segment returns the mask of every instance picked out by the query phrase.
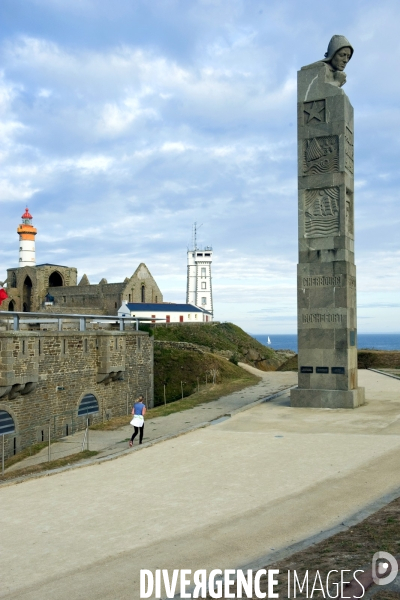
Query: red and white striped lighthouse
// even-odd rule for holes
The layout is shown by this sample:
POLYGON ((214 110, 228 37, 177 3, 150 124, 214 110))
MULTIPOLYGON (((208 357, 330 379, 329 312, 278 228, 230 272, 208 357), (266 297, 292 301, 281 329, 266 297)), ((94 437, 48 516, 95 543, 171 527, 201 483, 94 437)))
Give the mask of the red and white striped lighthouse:
POLYGON ((32 216, 29 211, 27 206, 25 212, 22 216, 22 223, 18 226, 17 231, 19 235, 20 244, 19 251, 19 267, 30 266, 35 266, 36 262, 35 253, 35 237, 37 233, 37 229, 32 226, 32 216))

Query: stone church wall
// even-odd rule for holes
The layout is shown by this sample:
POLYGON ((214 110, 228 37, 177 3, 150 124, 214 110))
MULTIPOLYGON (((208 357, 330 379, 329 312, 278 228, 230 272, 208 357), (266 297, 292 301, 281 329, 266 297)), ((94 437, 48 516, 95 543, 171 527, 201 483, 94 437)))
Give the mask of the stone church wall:
POLYGON ((54 299, 55 312, 63 313, 96 314, 116 314, 124 299, 130 302, 163 303, 163 296, 157 284, 145 264, 141 263, 132 276, 123 282, 113 283, 106 283, 104 279, 98 284, 84 284, 89 280, 84 275, 82 283, 77 285, 77 269, 55 265, 39 265, 35 267, 24 267, 16 269, 8 269, 7 286, 8 299, 2 304, 2 310, 8 310, 34 312, 50 311, 51 306, 45 306, 45 297, 48 292, 54 299))

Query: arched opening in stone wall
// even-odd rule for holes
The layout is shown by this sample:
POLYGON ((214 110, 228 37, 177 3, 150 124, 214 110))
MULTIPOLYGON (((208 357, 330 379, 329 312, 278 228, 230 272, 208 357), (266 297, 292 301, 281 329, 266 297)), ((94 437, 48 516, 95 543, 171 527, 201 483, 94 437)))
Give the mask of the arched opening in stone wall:
POLYGON ((26 312, 30 312, 31 310, 32 292, 32 288, 33 286, 31 278, 28 276, 26 276, 23 287, 23 311, 26 312))
POLYGON ((17 287, 17 282, 16 273, 14 272, 12 272, 10 278, 10 287, 15 288, 17 287))
POLYGON ((5 410, 0 409, 0 440, 2 437, 2 442, 4 450, 4 456, 6 457, 11 455, 15 455, 17 451, 17 439, 11 435, 6 434, 15 434, 16 429, 13 417, 5 410))
POLYGON ((81 401, 79 405, 78 412, 78 416, 83 416, 91 414, 98 413, 99 411, 99 407, 98 402, 95 396, 91 393, 85 394, 81 401))
POLYGON ((144 303, 145 303, 145 286, 146 285, 142 284, 141 289, 141 302, 144 303))
POLYGON ((15 309, 15 303, 12 299, 9 303, 8 307, 8 311, 14 311, 15 309))
POLYGON ((49 277, 49 287, 57 287, 62 286, 64 285, 62 276, 61 275, 58 271, 54 271, 49 277))
POLYGON ((15 425, 14 421, 12 417, 8 412, 4 410, 0 410, 0 436, 15 432, 15 425))

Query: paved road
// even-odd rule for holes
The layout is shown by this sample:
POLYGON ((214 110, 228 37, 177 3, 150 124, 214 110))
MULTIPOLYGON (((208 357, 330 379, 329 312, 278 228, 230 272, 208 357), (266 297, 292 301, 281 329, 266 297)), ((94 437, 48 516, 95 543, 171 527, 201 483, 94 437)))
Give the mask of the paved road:
POLYGON ((125 455, 115 460, 1 488, 1 581, 0 598, 24 600, 71 599, 121 600, 139 598, 138 577, 140 568, 208 568, 229 568, 240 566, 332 526, 400 485, 400 380, 361 370, 359 383, 366 386, 368 404, 356 410, 291 409, 284 395, 273 402, 263 403, 218 424, 125 455))
MULTIPOLYGON (((297 383, 297 374, 290 372, 264 372, 247 365, 240 363, 243 368, 255 374, 261 378, 259 383, 234 393, 222 397, 218 400, 198 406, 192 409, 162 417, 147 419, 145 425, 144 443, 156 441, 161 438, 177 435, 181 432, 219 418, 227 413, 243 408, 297 383)), ((96 460, 102 457, 121 454, 128 446, 128 441, 133 432, 133 428, 129 425, 114 431, 89 431, 89 449, 99 451, 96 460)), ((64 457, 81 451, 84 433, 82 431, 64 438, 51 446, 51 455, 52 459, 64 457)), ((41 452, 10 467, 7 471, 17 471, 24 467, 48 461, 48 451, 45 447, 41 452)), ((139 441, 134 441, 136 446, 139 441)))

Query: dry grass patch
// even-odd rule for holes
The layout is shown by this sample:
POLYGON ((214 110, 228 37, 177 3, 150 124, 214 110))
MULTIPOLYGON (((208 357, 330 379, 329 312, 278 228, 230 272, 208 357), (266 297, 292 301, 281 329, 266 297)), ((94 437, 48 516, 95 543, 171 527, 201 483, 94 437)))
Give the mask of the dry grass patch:
MULTIPOLYGON (((4 476, 0 476, 0 482, 7 481, 29 475, 59 468, 96 456, 99 452, 87 450, 62 458, 19 469, 17 471, 5 472, 4 476)), ((5 466, 11 466, 11 464, 7 464, 6 460, 5 466)))
MULTIPOLYGON (((352 579, 352 573, 357 569, 370 569, 373 555, 378 551, 386 551, 395 556, 400 554, 400 497, 356 525, 327 539, 315 544, 304 550, 295 553, 286 558, 267 565, 265 569, 279 569, 280 573, 278 578, 279 584, 274 591, 279 593, 279 599, 288 599, 287 580, 288 569, 292 572, 291 583, 293 579, 293 571, 296 570, 299 580, 303 581, 306 571, 309 571, 310 590, 317 570, 319 571, 322 581, 326 583, 326 576, 330 570, 350 570, 349 579, 352 579)), ((381 600, 399 600, 400 594, 383 589, 373 596, 381 600)), ((260 587, 262 591, 268 594, 267 583, 267 578, 262 578, 260 587)), ((324 598, 322 592, 315 591, 312 597, 314 600, 324 598)), ((296 597, 300 599, 306 598, 305 594, 297 592, 296 597)), ((330 579, 332 583, 341 579, 332 575, 330 579)), ((293 582, 291 589, 291 595, 293 598, 293 582)))

